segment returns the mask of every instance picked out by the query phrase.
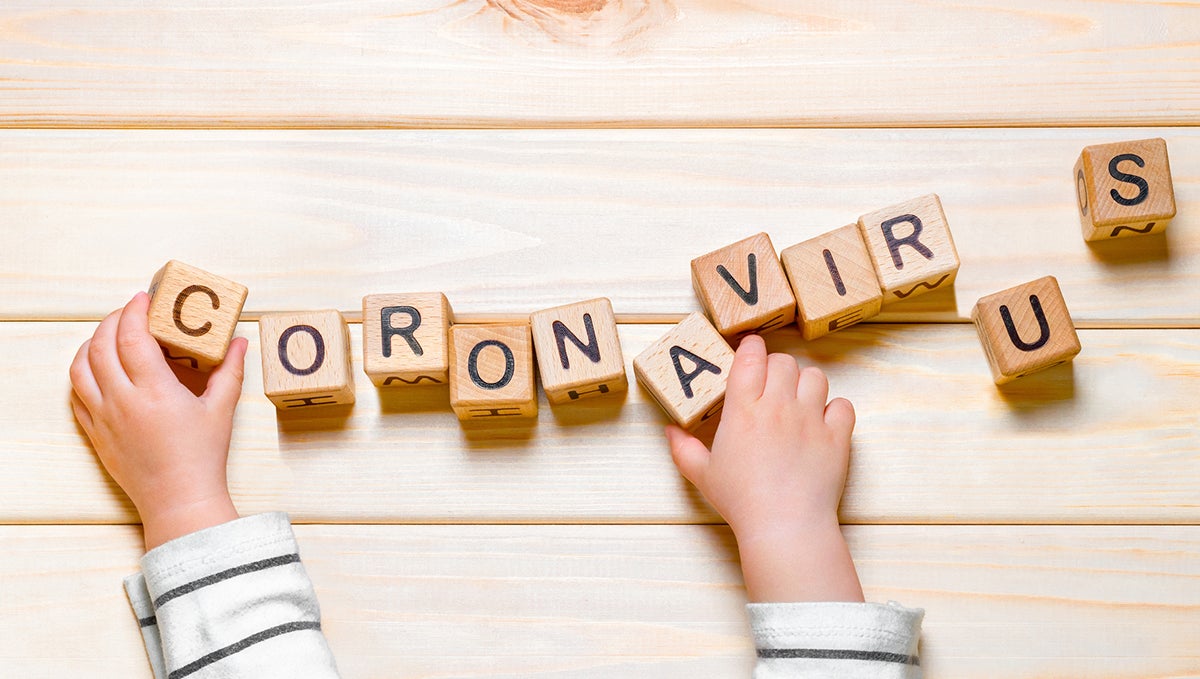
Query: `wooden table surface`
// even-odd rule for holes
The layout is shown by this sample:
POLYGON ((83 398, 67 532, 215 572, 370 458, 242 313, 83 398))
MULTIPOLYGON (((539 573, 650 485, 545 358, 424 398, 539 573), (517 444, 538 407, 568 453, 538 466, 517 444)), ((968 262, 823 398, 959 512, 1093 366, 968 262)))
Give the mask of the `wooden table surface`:
POLYGON ((343 677, 740 678, 753 666, 736 545, 716 514, 675 471, 660 431, 665 415, 636 386, 624 397, 542 409, 536 427, 461 429, 442 390, 378 392, 359 371, 355 407, 280 417, 262 393, 255 322, 261 312, 338 307, 354 320, 365 293, 444 290, 462 321, 510 320, 550 306, 603 295, 612 299, 628 359, 697 307, 689 282, 689 259, 761 230, 780 248, 854 221, 862 213, 928 192, 940 193, 963 262, 956 287, 893 306, 876 320, 808 344, 792 329, 769 336, 771 347, 822 367, 860 412, 842 518, 868 597, 927 609, 921 656, 930 679, 1200 679, 1200 3, 1066 0, 879 2, 660 0, 271 1, 9 0, 0 5, 0 582, 0 677, 151 676, 120 582, 142 555, 137 514, 97 461, 68 410, 68 361, 101 316, 122 303, 171 257, 244 282, 251 291, 238 333, 252 341, 230 460, 230 483, 241 512, 290 511, 343 677), (1179 212, 1166 235, 1086 245, 1075 212, 1071 167, 1083 145, 1156 136, 1167 139, 1179 212), (1074 363, 996 389, 968 314, 977 297, 1051 273, 1060 280, 1084 349, 1074 363))

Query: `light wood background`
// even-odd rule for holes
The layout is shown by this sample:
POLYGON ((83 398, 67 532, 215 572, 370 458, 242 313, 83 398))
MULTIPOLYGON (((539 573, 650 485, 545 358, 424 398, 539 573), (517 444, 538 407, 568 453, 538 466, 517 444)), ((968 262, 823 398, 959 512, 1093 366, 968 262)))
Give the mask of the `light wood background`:
POLYGON ((541 409, 536 427, 460 428, 440 389, 382 394, 368 383, 356 353, 357 405, 280 418, 261 392, 255 319, 263 312, 336 307, 354 319, 364 293, 444 290, 463 321, 513 320, 538 309, 602 295, 612 298, 630 359, 696 306, 688 277, 690 258, 762 230, 782 249, 880 207, 932 191, 941 195, 963 264, 955 288, 891 307, 877 320, 808 344, 793 329, 771 335, 771 347, 823 367, 860 413, 842 517, 868 597, 927 609, 922 660, 931 679, 1200 679, 1200 202, 1200 4, 1127 1, 875 2, 660 0, 272 1, 14 0, 0 5, 0 518, 0 677, 149 677, 139 636, 119 582, 142 554, 136 513, 98 464, 68 411, 68 361, 104 313, 121 304, 170 257, 207 268, 251 287, 240 334, 252 340, 230 463, 231 486, 242 512, 290 511, 323 607, 325 627, 345 677, 741 677, 753 666, 735 543, 717 515, 674 470, 661 435, 663 415, 637 386, 623 398, 541 409), (1165 236, 1086 245, 1079 234, 1070 169, 1083 145, 1155 136, 1168 140, 1179 214, 1165 236), (995 389, 968 315, 977 297, 1051 273, 1060 280, 1084 349, 1074 363, 995 389))

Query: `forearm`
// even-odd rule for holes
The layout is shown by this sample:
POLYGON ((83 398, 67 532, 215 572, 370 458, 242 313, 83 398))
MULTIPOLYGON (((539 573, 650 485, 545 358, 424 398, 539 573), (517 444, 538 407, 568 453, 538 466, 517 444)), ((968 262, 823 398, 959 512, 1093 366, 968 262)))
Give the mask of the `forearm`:
POLYGON ((863 594, 851 556, 836 518, 803 525, 782 527, 760 526, 750 530, 743 530, 737 536, 745 584, 750 602, 811 602, 826 601, 863 602, 863 594))

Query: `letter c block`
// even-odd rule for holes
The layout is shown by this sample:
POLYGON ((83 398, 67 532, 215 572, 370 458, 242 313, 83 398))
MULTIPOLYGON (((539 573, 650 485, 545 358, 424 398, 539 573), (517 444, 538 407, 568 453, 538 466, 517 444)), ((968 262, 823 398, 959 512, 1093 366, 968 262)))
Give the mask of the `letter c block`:
POLYGON ((177 364, 203 371, 210 371, 222 362, 230 344, 248 292, 246 286, 172 259, 154 275, 150 288, 149 326, 151 335, 159 342, 167 359, 177 364))

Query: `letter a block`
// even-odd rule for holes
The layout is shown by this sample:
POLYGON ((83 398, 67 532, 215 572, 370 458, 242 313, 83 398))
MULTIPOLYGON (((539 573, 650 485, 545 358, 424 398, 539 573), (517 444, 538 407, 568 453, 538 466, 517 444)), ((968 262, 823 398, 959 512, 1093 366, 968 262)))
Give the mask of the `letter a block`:
POLYGON ((1159 138, 1084 147, 1075 167, 1076 190, 1084 240, 1091 241, 1163 232, 1176 213, 1166 142, 1159 138))
POLYGON ((1057 281, 1054 277, 1048 276, 981 298, 975 306, 972 315, 996 383, 1003 384, 1024 376, 1071 360, 1080 352, 1081 346, 1057 281))
POLYGON ((692 313, 634 359, 634 368, 636 377, 674 421, 688 429, 695 428, 720 412, 723 405, 727 377, 733 362, 733 350, 705 317, 698 313, 692 313))
POLYGON ((600 298, 539 311, 531 315, 531 327, 543 388, 551 404, 569 403, 582 398, 627 391, 628 382, 616 324, 610 300, 600 298))
POLYGON ((782 250, 781 261, 790 281, 798 305, 799 317, 797 323, 805 340, 812 340, 876 315, 881 310, 882 298, 881 287, 858 226, 851 224, 782 250))
POLYGON ((171 361, 202 371, 210 371, 223 360, 233 336, 248 291, 245 286, 172 259, 154 275, 150 288, 149 327, 151 333, 163 348, 164 355, 171 361))
POLYGON ((351 363, 349 330, 345 320, 336 309, 300 312, 263 314, 259 322, 265 395, 282 411, 316 406, 355 403, 355 394, 351 363))
POLYGON ((377 387, 447 384, 449 371, 448 336, 453 314, 448 301, 443 293, 411 293, 407 294, 376 294, 363 297, 363 369, 377 387))
POLYGON ((858 223, 881 285, 884 305, 910 298, 941 287, 953 284, 959 267, 959 260, 939 198, 936 194, 930 194, 861 216, 858 223))
POLYGON ((534 378, 533 349, 529 325, 453 325, 450 330, 450 403, 458 418, 463 421, 527 417, 536 417, 538 409, 534 378))
POLYGON ((734 338, 753 333, 761 333, 780 328, 792 323, 795 318, 795 300, 768 234, 760 233, 692 260, 691 265, 693 286, 702 304, 720 334, 728 338, 734 338))

